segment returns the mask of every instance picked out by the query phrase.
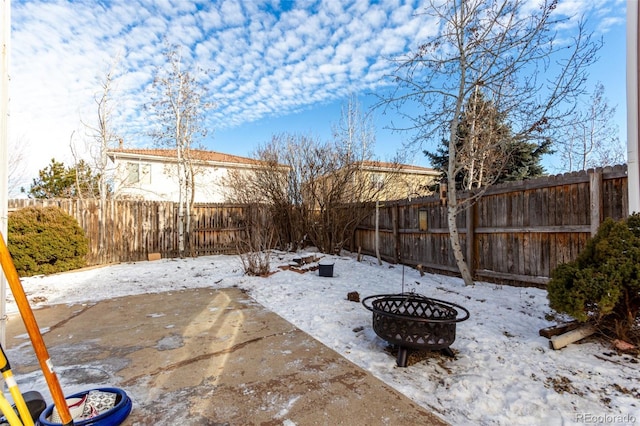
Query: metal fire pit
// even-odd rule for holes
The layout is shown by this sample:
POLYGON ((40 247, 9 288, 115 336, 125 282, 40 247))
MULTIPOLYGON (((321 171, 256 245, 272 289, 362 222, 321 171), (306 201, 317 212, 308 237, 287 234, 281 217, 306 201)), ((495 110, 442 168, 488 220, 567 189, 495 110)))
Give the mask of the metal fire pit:
POLYGON ((397 366, 406 368, 407 362, 407 349, 420 350, 440 350, 451 357, 453 354, 449 347, 454 342, 456 334, 456 323, 464 321, 469 318, 469 311, 461 306, 453 303, 427 297, 414 293, 405 293, 401 294, 388 294, 368 296, 362 300, 363 306, 373 312, 373 329, 379 337, 398 347, 397 366), (459 310, 464 312, 463 317, 458 317, 459 310))

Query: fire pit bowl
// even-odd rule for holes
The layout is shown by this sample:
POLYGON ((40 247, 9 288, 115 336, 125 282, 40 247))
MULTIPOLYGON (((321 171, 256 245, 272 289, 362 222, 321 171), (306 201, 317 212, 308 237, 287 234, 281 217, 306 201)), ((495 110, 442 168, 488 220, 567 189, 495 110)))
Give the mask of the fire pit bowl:
POLYGON ((373 329, 380 338, 398 347, 397 366, 406 368, 407 362, 407 350, 441 350, 451 357, 453 354, 449 347, 454 342, 456 334, 456 323, 464 321, 469 318, 469 311, 462 306, 449 302, 431 298, 414 293, 404 293, 400 294, 386 294, 369 296, 363 299, 362 303, 365 308, 373 312, 373 329), (457 317, 460 310, 464 315, 457 317))

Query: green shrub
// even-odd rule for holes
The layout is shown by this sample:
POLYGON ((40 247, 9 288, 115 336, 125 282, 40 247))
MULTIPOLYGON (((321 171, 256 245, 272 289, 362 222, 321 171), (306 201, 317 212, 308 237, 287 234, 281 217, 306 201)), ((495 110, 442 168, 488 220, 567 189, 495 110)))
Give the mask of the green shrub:
POLYGON ((29 207, 10 213, 8 220, 8 247, 17 270, 20 276, 30 276, 40 274, 48 274, 76 269, 86 265, 85 255, 88 251, 88 243, 83 231, 75 219, 57 207, 46 207, 42 208, 29 207))
POLYGON ((552 272, 548 288, 548 297, 551 309, 568 314, 582 322, 593 321, 604 327, 612 330, 617 336, 626 340, 630 340, 629 332, 634 325, 640 309, 640 214, 635 214, 622 221, 616 222, 609 218, 603 222, 597 233, 587 244, 585 249, 575 261, 560 265, 552 272))

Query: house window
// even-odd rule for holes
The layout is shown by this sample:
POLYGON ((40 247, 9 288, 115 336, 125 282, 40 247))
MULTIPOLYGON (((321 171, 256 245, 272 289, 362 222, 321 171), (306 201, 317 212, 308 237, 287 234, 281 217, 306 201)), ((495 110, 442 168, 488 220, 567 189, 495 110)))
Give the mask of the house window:
POLYGON ((130 185, 138 183, 145 184, 150 184, 151 182, 150 164, 135 163, 129 162, 126 165, 126 183, 130 185))

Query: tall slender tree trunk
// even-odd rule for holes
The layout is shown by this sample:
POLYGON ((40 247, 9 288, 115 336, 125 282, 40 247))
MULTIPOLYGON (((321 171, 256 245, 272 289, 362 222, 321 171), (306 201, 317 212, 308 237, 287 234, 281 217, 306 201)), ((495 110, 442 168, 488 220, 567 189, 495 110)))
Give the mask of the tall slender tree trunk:
POLYGON ((473 279, 469 268, 464 258, 460 240, 459 232, 456 221, 457 217, 457 211, 456 207, 457 203, 457 199, 455 185, 452 185, 448 195, 447 218, 449 231, 450 243, 458 269, 466 285, 473 285, 473 279))
POLYGON ((177 169, 179 184, 178 211, 178 249, 180 258, 184 257, 185 246, 184 223, 185 208, 184 205, 186 201, 185 194, 185 186, 183 156, 182 148, 179 143, 176 148, 177 152, 177 169))
POLYGON ((456 264, 461 275, 466 285, 473 285, 473 279, 464 257, 460 241, 459 231, 457 225, 457 217, 459 210, 457 194, 457 188, 455 179, 457 162, 457 132, 458 122, 456 113, 454 120, 452 120, 450 132, 448 175, 449 181, 447 199, 447 219, 450 243, 456 264))
POLYGON ((459 118, 464 97, 463 94, 466 69, 463 65, 460 82, 460 87, 453 118, 450 124, 449 145, 449 159, 447 172, 447 176, 449 180, 447 198, 447 218, 451 248, 453 252, 457 267, 466 285, 473 285, 473 280, 468 266, 464 258, 461 245, 459 232, 456 221, 457 215, 460 210, 458 205, 456 181, 455 179, 458 163, 458 149, 457 145, 459 118))

